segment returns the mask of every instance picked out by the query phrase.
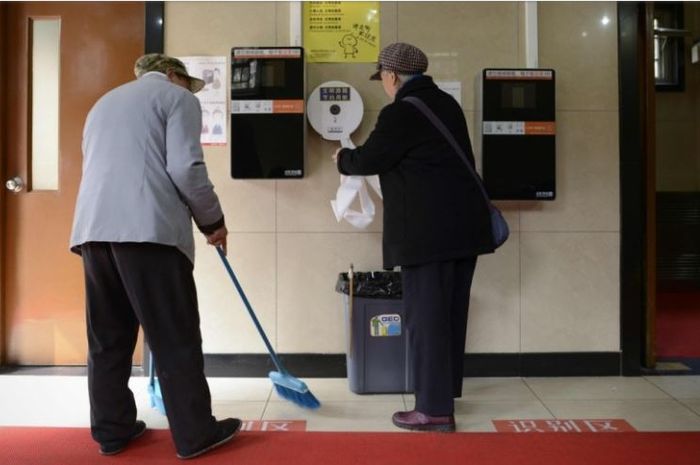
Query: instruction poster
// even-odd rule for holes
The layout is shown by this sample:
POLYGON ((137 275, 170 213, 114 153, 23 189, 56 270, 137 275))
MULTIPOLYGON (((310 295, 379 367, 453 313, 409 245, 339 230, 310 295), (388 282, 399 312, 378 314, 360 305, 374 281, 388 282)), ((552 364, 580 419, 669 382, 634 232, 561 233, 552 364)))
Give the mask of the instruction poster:
POLYGON ((190 75, 204 80, 206 86, 194 95, 199 99, 202 110, 202 121, 201 144, 207 146, 222 146, 227 144, 227 90, 226 85, 228 81, 227 76, 226 56, 192 56, 179 58, 185 65, 190 75))
POLYGON ((308 1, 303 3, 303 23, 304 35, 303 40, 308 62, 328 62, 347 63, 376 62, 379 51, 380 36, 379 15, 379 2, 308 1))

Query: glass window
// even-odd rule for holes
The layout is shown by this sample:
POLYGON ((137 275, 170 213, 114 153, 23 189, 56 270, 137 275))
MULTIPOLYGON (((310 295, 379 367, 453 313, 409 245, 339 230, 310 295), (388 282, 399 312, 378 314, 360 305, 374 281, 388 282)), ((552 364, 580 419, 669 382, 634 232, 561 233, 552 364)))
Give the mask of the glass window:
POLYGON ((31 163, 31 173, 30 186, 32 190, 58 190, 59 140, 59 105, 60 61, 60 19, 32 19, 30 28, 31 40, 30 60, 31 66, 30 78, 31 98, 31 147, 30 151, 31 163))
POLYGON ((683 4, 675 2, 662 3, 657 1, 654 5, 654 18, 653 22, 654 34, 654 73, 656 89, 661 90, 684 91, 684 38, 687 33, 684 29, 683 10, 683 4))

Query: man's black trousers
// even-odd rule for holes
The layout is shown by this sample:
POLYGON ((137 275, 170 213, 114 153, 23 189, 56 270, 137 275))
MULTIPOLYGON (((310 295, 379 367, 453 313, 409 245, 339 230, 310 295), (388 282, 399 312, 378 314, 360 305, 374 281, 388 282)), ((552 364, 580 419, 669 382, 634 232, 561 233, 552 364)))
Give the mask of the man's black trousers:
POLYGON ((402 285, 411 360, 415 385, 416 410, 432 416, 440 416, 454 414, 454 398, 461 396, 463 376, 463 364, 470 290, 476 264, 476 257, 451 261, 430 263, 416 266, 402 266, 402 285))
POLYGON ((216 431, 216 422, 211 413, 210 391, 204 375, 199 316, 196 291, 192 273, 193 266, 186 256, 174 247, 150 243, 118 243, 92 242, 81 246, 86 284, 88 348, 88 383, 90 400, 92 436, 97 442, 102 443, 129 437, 136 419, 136 408, 133 395, 128 386, 139 325, 143 327, 145 336, 154 358, 172 436, 178 451, 198 450, 216 431))

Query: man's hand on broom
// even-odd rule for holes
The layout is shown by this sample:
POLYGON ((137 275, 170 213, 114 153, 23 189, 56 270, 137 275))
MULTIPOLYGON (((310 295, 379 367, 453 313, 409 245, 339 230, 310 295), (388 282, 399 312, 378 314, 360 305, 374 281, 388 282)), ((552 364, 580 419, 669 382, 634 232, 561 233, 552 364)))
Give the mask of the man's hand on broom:
POLYGON ((221 247, 225 255, 227 252, 227 236, 228 232, 226 227, 222 225, 222 227, 216 230, 212 233, 205 236, 207 240, 207 243, 216 247, 221 247))

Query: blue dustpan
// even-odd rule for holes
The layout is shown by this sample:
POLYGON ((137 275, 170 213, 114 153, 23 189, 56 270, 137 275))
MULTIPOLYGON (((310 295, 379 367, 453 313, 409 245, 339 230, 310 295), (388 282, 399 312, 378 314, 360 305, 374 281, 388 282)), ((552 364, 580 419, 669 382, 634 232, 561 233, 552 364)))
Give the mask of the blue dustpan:
POLYGON ((149 371, 150 375, 148 387, 148 391, 150 400, 150 406, 154 408, 164 415, 166 414, 162 394, 159 383, 155 376, 155 367, 153 357, 151 353, 149 364, 149 371))

